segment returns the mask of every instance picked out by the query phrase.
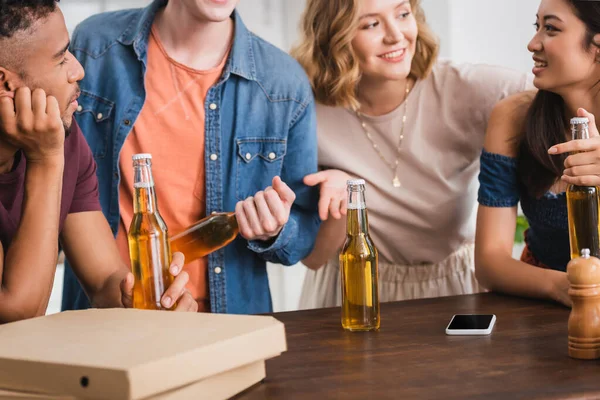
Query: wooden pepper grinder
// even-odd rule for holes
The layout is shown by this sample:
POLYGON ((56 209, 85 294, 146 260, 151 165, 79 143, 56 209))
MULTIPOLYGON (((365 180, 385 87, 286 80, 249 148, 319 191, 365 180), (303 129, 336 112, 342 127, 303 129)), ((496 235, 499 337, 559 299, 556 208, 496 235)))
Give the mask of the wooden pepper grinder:
POLYGON ((600 358, 600 259, 590 256, 590 250, 586 248, 581 250, 581 256, 571 260, 567 267, 567 275, 570 285, 568 293, 572 301, 572 308, 568 322, 568 346, 569 356, 578 359, 595 359, 600 358))

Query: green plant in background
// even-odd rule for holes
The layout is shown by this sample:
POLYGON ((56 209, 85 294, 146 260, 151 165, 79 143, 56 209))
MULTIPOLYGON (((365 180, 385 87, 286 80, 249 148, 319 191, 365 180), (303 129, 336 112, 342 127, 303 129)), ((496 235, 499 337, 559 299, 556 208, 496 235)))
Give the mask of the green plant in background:
POLYGON ((524 234, 525 230, 529 227, 527 220, 524 215, 518 215, 517 218, 516 228, 514 240, 515 243, 523 243, 524 241, 524 234))

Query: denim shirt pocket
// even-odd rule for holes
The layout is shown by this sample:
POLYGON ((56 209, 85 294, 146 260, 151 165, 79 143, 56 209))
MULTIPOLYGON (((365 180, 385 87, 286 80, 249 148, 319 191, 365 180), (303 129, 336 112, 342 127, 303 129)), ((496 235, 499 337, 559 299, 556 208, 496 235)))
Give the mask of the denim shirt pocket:
POLYGON ((287 144, 285 139, 267 138, 242 138, 237 140, 236 191, 237 200, 243 200, 270 186, 274 177, 281 174, 287 144))
POLYGON ((97 159, 105 157, 108 149, 108 145, 113 126, 114 118, 113 112, 115 103, 86 91, 82 91, 78 100, 79 106, 76 112, 76 118, 91 149, 93 156, 97 159))

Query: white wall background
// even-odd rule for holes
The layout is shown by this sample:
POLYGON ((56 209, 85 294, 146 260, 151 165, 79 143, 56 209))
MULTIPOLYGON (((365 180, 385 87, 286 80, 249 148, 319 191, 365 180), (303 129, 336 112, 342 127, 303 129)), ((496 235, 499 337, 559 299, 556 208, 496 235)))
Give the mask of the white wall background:
MULTIPOLYGON (((540 0, 422 0, 429 23, 441 40, 441 56, 459 62, 470 62, 496 64, 516 69, 528 73, 532 66, 531 56, 525 47, 535 31, 532 26, 540 0)), ((247 26, 257 34, 285 51, 289 50, 298 37, 297 28, 306 0, 240 0, 238 8, 247 26)), ((306 268, 300 264, 293 267, 269 266, 270 283, 276 311, 296 309, 306 268)), ((63 0, 60 5, 64 12, 68 28, 71 32, 79 22, 90 15, 103 11, 145 6, 150 0, 63 0)), ((57 312, 60 307, 60 294, 62 287, 62 271, 59 267, 48 312, 57 312)))

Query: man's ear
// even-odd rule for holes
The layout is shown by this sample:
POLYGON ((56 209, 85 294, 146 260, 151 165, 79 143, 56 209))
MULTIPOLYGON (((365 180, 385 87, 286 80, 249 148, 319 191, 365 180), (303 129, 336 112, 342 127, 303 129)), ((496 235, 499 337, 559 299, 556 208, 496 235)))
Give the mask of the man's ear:
POLYGON ((22 80, 19 75, 5 68, 0 66, 0 94, 7 92, 14 92, 19 87, 23 86, 22 80))

